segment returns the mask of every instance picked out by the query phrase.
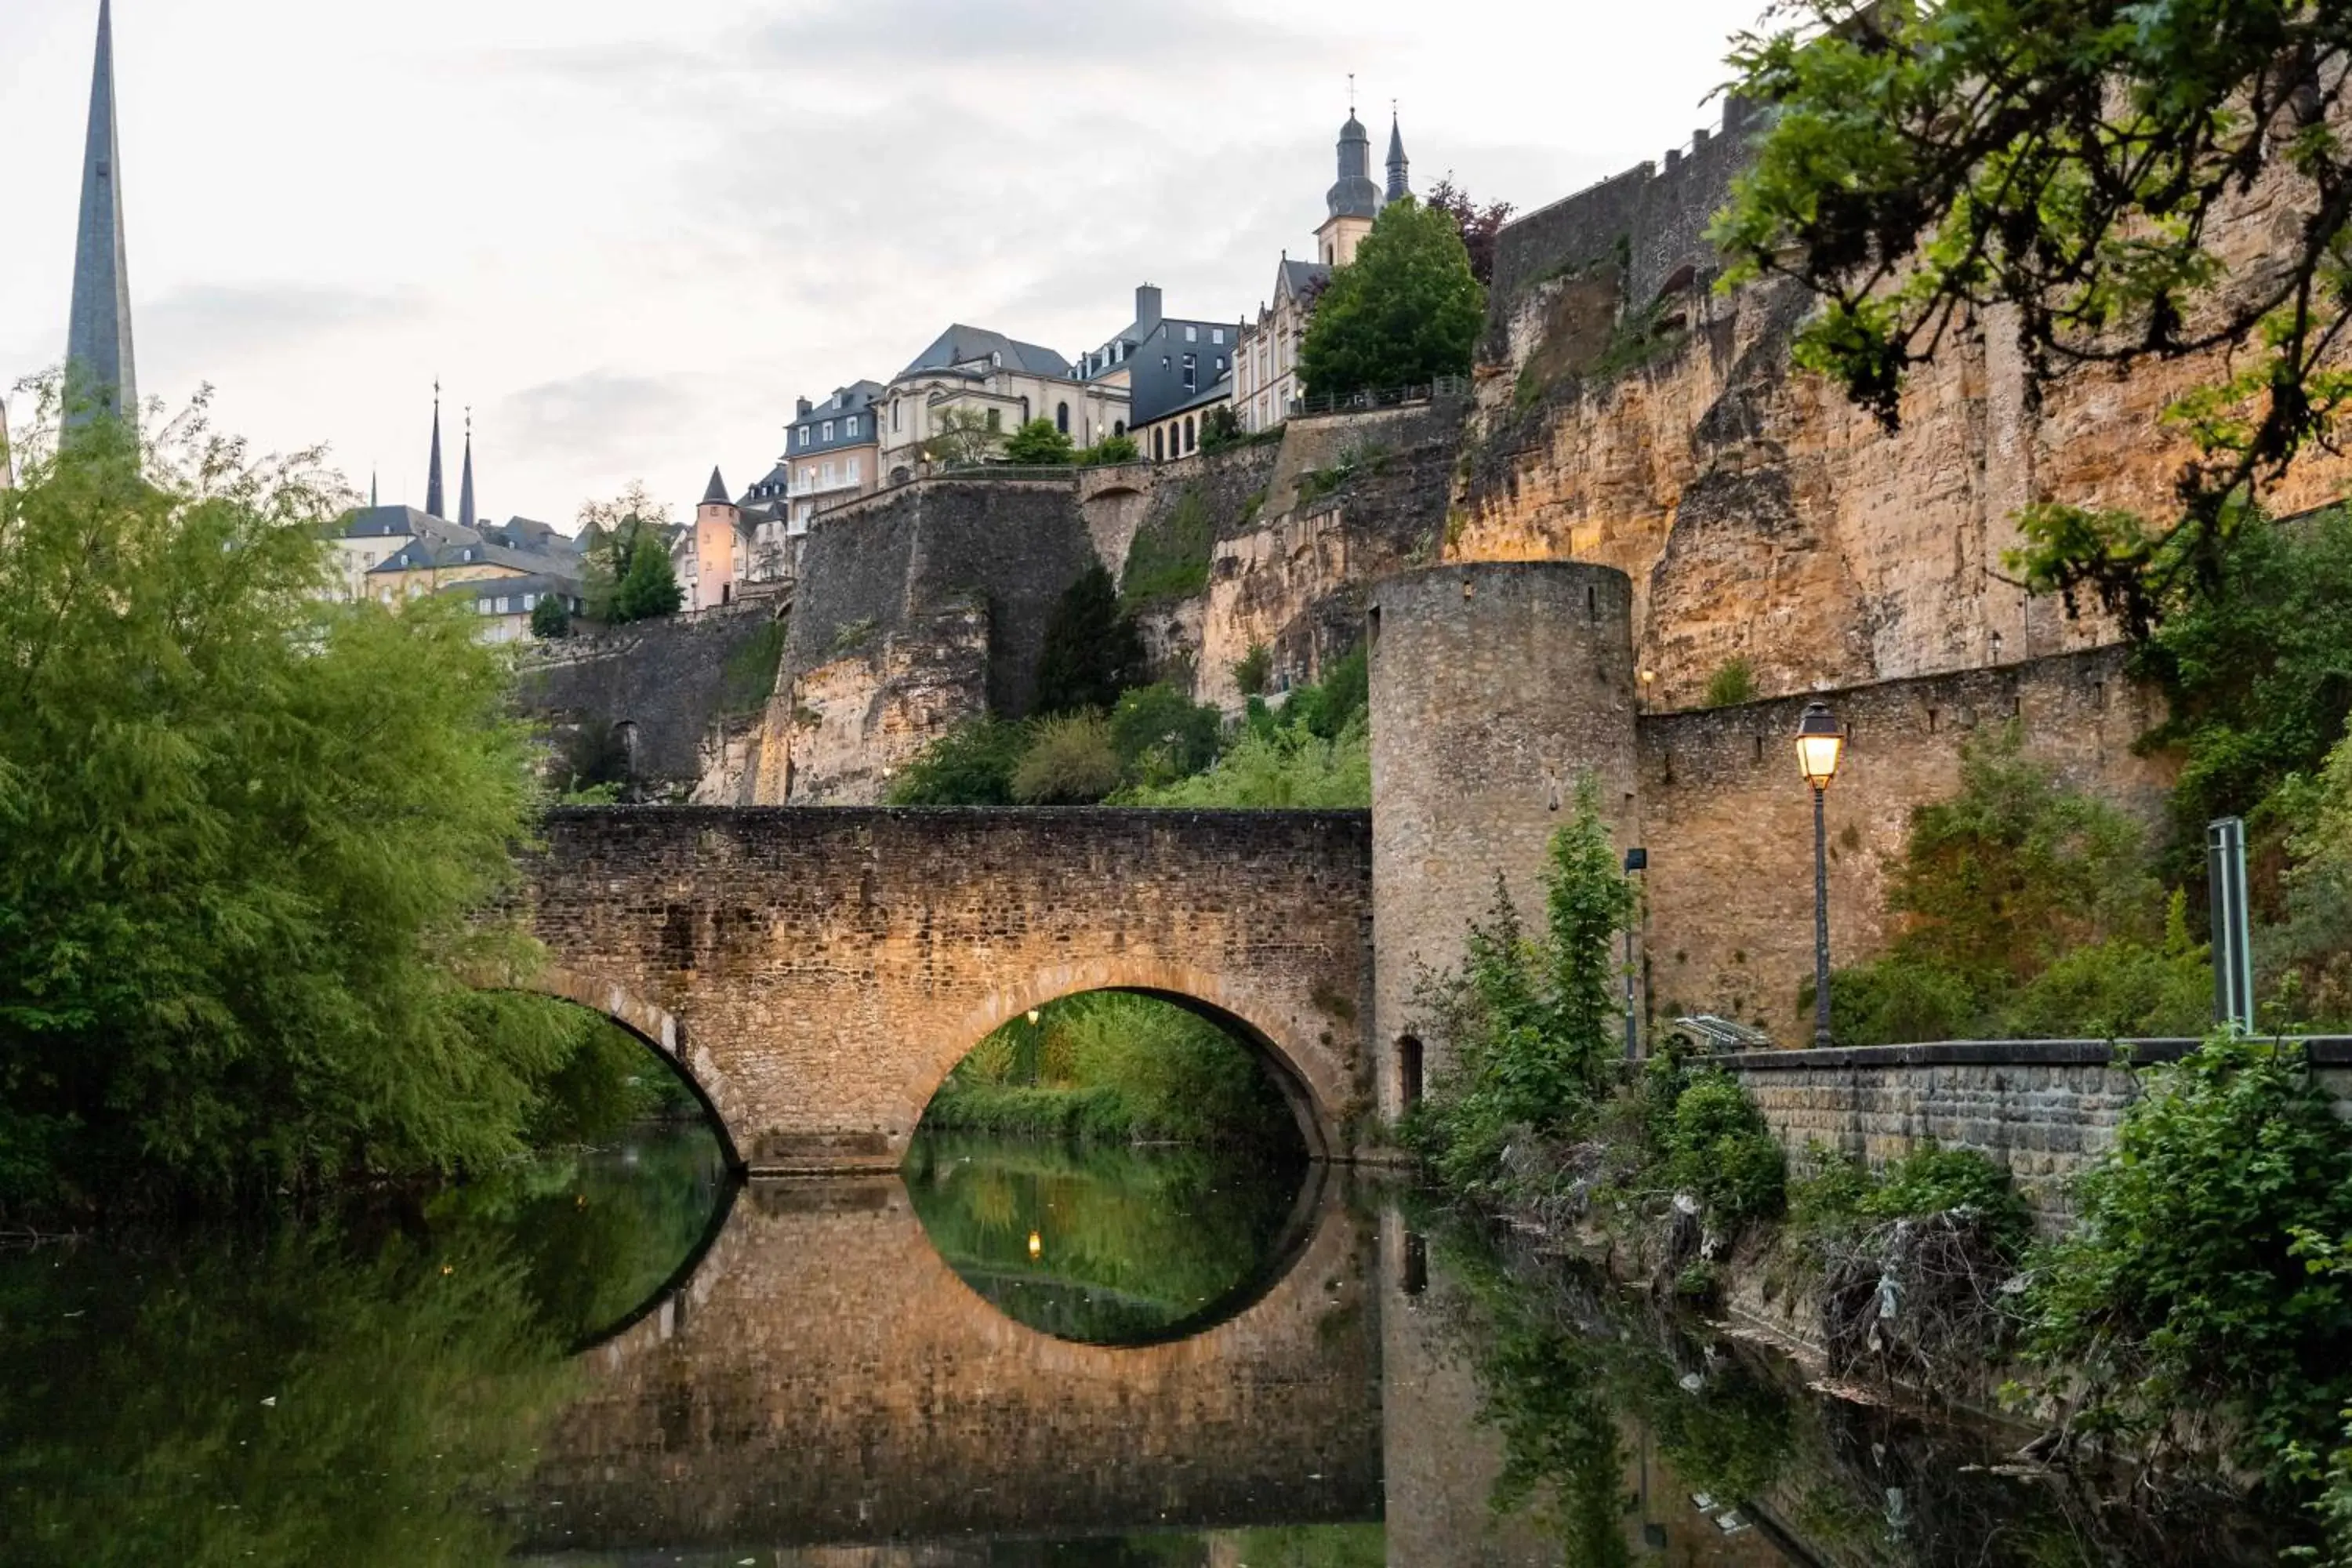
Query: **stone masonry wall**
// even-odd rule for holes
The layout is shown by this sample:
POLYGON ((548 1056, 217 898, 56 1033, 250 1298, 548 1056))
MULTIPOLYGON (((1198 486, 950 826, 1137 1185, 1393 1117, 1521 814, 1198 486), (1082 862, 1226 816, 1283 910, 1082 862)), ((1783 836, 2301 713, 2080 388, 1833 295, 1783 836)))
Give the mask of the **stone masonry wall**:
POLYGON ((880 798, 888 773, 936 735, 987 711, 1015 718, 1027 713, 1047 621, 1065 589, 1097 558, 1071 480, 949 479, 917 481, 828 513, 809 534, 779 687, 762 731, 757 800, 870 805, 880 798))
POLYGON ((518 684, 518 707, 547 726, 561 753, 581 755, 617 741, 616 726, 631 725, 630 778, 645 793, 662 795, 692 789, 704 773, 705 751, 723 720, 727 663, 745 645, 761 635, 775 613, 772 605, 751 603, 639 622, 601 632, 529 645, 521 657, 518 684))
POLYGON ((949 1069, 997 1025, 1059 995, 1109 987, 1157 991, 1220 1014, 1257 1044, 1288 1092, 1311 1151, 1345 1157, 1366 1089, 1361 1040, 1370 988, 1370 824, 1362 812, 1207 812, 1094 809, 1019 811, 642 807, 551 811, 522 901, 565 996, 612 996, 606 1009, 628 1017, 667 1015, 679 1060, 714 1106, 740 1159, 756 1171, 896 1167, 929 1100, 949 1069))
MULTIPOLYGON (((2053 1225, 2068 1212, 2064 1185, 2109 1146, 2126 1109, 2139 1094, 2137 1071, 2116 1063, 2116 1047, 2093 1040, 1953 1043, 1749 1054, 1726 1058, 1801 1167, 1811 1144, 1857 1156, 1874 1167, 1903 1156, 1927 1140, 1978 1151, 2006 1165, 2042 1221, 2053 1225)), ((2315 1039, 2309 1047, 2316 1076, 2347 1120, 2352 1120, 2352 1038, 2315 1039)), ((2135 1053, 2143 1063, 2178 1058, 2189 1042, 2144 1043, 2135 1053)))
POLYGON ((1381 1510, 1380 1307, 1368 1280, 1374 1236, 1331 1184, 1303 1220, 1312 1227, 1285 1275, 1236 1316, 1193 1337, 1155 1346, 1106 1347, 1055 1340, 1011 1320, 965 1285, 934 1250, 898 1177, 752 1184, 739 1197, 722 1232, 677 1299, 581 1361, 582 1393, 544 1442, 513 1521, 528 1543, 567 1552, 724 1547, 730 1563, 756 1547, 941 1541, 1132 1530, 1140 1521, 1189 1529, 1378 1519, 1381 1510))
MULTIPOLYGON (((1658 1019, 1705 1011, 1758 1025, 1786 1047, 1810 1040, 1810 1016, 1800 1012, 1798 990, 1812 977, 1812 831, 1811 793, 1797 773, 1792 737, 1808 694, 1716 710, 1646 715, 1640 721, 1640 837, 1650 850, 1644 932, 1650 1007, 1658 1019)), ((2158 717, 2158 699, 2127 678, 2124 649, 2109 648, 2025 664, 1824 692, 1850 735, 1839 774, 1827 794, 1832 953, 1841 966, 1879 952, 1895 932, 1885 908, 1889 870, 1902 855, 1912 811, 1957 791, 1962 746, 2002 724, 2016 722, 2027 753, 2055 765, 2061 776, 2154 822, 2171 778, 2168 758, 2138 754, 2133 743, 2158 717)))

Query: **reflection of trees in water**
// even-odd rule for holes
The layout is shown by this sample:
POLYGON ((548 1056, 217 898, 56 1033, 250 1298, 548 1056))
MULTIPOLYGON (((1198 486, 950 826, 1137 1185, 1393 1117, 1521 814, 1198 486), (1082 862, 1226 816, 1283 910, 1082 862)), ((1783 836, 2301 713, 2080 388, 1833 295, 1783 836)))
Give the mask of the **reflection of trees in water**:
POLYGON ((208 1234, 143 1250, 49 1249, 0 1260, 0 1560, 12 1564, 473 1564, 498 1559, 509 1539, 490 1508, 500 1488, 529 1474, 542 1434, 574 1388, 568 1343, 648 1275, 667 1276, 656 1255, 703 1227, 688 1222, 693 1158, 683 1149, 657 1153, 659 1175, 643 1183, 575 1161, 536 1165, 400 1213, 376 1210, 261 1236, 208 1234))
POLYGON ((730 1179, 719 1143, 708 1128, 694 1125, 632 1138, 618 1154, 588 1154, 546 1159, 508 1168, 488 1179, 447 1191, 435 1206, 436 1222, 494 1226, 509 1237, 527 1271, 526 1287, 541 1320, 576 1344, 607 1331, 642 1307, 704 1242, 730 1179))
POLYGON ((1208 1151, 1083 1147, 926 1135, 918 1139, 905 1173, 913 1205, 934 1248, 959 1276, 1008 1316, 1057 1337, 1107 1344, 1150 1338, 1234 1297, 1261 1278, 1284 1237, 1303 1173, 1297 1164, 1271 1164, 1208 1151))
POLYGON ((1626 1516, 1628 1461, 1636 1442, 1652 1448, 1672 1475, 1663 1506, 1680 1509, 1693 1492, 1747 1508, 1760 1504, 1809 1550, 1828 1559, 1939 1568, 2076 1564, 2102 1568, 2272 1563, 2285 1532, 2278 1524, 2195 1504, 2162 1509, 2145 1488, 2122 1504, 2076 1477, 2000 1474, 2018 1436, 1811 1394, 1790 1363, 1736 1342, 1704 1342, 1686 1332, 1686 1322, 1558 1258, 1510 1258, 1467 1228, 1448 1227, 1441 1245, 1442 1271, 1481 1394, 1480 1418, 1503 1442, 1503 1464, 1492 1501, 1499 1511, 1522 1512, 1562 1539, 1571 1562, 1599 1565, 1627 1563, 1634 1524, 1626 1516))

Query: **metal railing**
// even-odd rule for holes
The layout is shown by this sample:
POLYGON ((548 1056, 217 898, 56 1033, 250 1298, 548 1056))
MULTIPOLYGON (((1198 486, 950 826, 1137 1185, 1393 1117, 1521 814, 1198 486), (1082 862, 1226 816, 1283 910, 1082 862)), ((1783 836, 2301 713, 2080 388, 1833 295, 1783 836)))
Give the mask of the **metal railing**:
POLYGON ((1361 390, 1349 395, 1328 395, 1293 399, 1288 407, 1286 418, 1359 412, 1467 398, 1472 385, 1467 376, 1439 377, 1431 383, 1388 388, 1361 390))

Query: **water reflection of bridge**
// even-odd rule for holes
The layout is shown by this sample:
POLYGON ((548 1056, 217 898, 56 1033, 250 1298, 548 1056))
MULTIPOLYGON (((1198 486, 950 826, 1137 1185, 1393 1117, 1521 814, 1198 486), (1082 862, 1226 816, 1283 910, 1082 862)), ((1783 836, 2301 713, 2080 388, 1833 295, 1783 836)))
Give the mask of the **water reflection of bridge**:
POLYGON ((1061 1342, 1007 1319, 940 1261, 896 1176, 751 1184, 688 1282, 583 1361, 587 1390, 561 1421, 520 1508, 526 1552, 806 1544, 1376 1520, 1381 1515, 1381 1417, 1374 1226, 1328 1190, 1313 1201, 1290 1267, 1234 1316, 1192 1337, 1135 1348, 1061 1342))

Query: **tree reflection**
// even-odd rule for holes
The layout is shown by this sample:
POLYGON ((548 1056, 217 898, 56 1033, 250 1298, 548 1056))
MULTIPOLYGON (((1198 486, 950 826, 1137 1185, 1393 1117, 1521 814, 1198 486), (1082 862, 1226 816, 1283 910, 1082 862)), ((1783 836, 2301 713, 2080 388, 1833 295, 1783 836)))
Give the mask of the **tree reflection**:
POLYGON ((1197 1331, 1247 1305, 1281 1270, 1289 1244, 1304 1239, 1297 1205, 1307 1169, 1303 1163, 1266 1163, 1223 1152, 1194 1149, 1141 1150, 923 1135, 918 1138, 904 1173, 914 1207, 934 1248, 968 1285, 1011 1318, 1058 1338, 1101 1344, 1142 1344, 1197 1331))
POLYGON ((567 1352, 584 1326, 627 1313, 629 1291, 668 1276, 709 1220, 709 1192, 683 1150, 648 1181, 572 1163, 534 1167, 417 1207, 383 1207, 261 1235, 209 1234, 148 1249, 53 1248, 0 1258, 0 1560, 14 1564, 472 1564, 501 1557, 510 1542, 493 1504, 529 1473, 542 1436, 576 1385, 567 1352))

